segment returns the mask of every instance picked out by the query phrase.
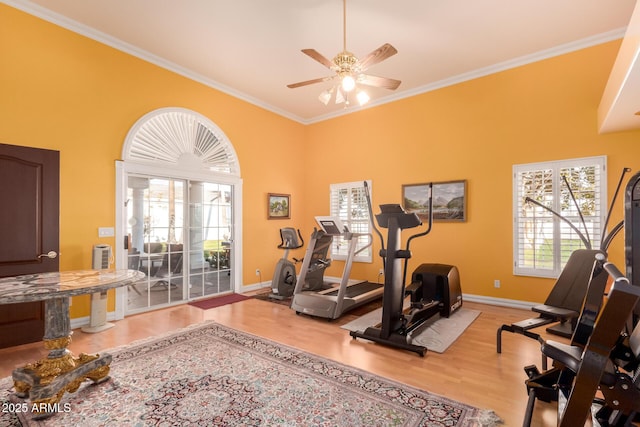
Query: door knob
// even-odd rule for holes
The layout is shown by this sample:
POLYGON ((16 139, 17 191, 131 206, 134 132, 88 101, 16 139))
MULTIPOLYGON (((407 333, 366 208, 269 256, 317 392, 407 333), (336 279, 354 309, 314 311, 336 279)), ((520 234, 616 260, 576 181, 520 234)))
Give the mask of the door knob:
POLYGON ((42 254, 38 255, 38 258, 42 258, 46 257, 51 259, 55 259, 58 255, 57 252, 53 251, 49 251, 48 253, 44 254, 42 254))

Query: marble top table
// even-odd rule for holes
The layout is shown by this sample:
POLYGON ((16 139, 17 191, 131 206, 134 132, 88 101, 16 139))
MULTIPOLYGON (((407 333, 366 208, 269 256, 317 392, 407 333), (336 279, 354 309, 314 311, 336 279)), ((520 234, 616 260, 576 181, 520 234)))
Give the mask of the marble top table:
POLYGON ((0 304, 5 304, 38 301, 105 291, 109 289, 129 285, 145 277, 144 273, 133 270, 80 270, 76 271, 51 272, 0 278, 0 304))
POLYGON ((130 285, 145 277, 144 273, 134 270, 84 270, 44 273, 0 278, 0 305, 25 302, 45 301, 45 325, 44 346, 49 352, 46 358, 13 371, 15 393, 19 398, 30 398, 33 417, 38 420, 58 413, 58 405, 65 392, 75 392, 86 379, 98 383, 108 380, 109 366, 112 358, 110 354, 96 355, 81 354, 75 358, 67 348, 71 341, 72 330, 70 326, 69 301, 72 296, 106 291, 110 289, 130 285))

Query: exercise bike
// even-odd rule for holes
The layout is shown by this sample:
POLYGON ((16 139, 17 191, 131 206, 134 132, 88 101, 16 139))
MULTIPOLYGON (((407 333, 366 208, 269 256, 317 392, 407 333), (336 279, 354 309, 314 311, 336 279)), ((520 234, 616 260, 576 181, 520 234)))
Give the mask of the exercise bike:
POLYGON ((297 249, 303 247, 304 241, 299 231, 291 227, 280 228, 281 243, 277 248, 285 251, 283 256, 276 265, 271 285, 272 291, 269 295, 269 298, 283 300, 292 296, 296 285, 297 279, 295 266, 294 262, 297 263, 301 261, 293 257, 294 263, 288 259, 289 251, 293 249, 297 249))
MULTIPOLYGON (((426 347, 411 343, 411 333, 437 314, 443 317, 448 317, 462 306, 462 296, 459 273, 455 266, 440 264, 422 264, 412 273, 412 282, 405 287, 408 259, 411 258, 410 243, 415 238, 427 235, 432 230, 432 186, 429 185, 429 219, 427 229, 408 238, 405 250, 401 248, 401 230, 417 227, 423 225, 416 213, 406 213, 399 204, 380 205, 381 213, 375 216, 379 226, 388 230, 387 249, 384 248, 384 239, 372 220, 372 226, 382 242, 381 256, 384 263, 385 280, 381 323, 363 331, 351 331, 350 334, 354 339, 361 338, 394 347, 415 352, 423 357, 427 351, 426 347), (410 296, 410 307, 404 308, 406 296, 410 296), (403 259, 405 268, 401 272, 403 259)), ((373 218, 369 193, 365 182, 366 196, 370 212, 370 218, 373 218)))

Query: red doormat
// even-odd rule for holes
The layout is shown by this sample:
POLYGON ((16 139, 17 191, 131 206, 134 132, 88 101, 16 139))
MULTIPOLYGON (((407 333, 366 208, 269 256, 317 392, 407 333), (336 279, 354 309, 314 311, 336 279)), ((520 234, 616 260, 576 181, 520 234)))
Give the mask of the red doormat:
POLYGON ((241 301, 248 299, 251 299, 251 297, 239 294, 234 293, 223 296, 188 303, 191 305, 205 310, 241 301))

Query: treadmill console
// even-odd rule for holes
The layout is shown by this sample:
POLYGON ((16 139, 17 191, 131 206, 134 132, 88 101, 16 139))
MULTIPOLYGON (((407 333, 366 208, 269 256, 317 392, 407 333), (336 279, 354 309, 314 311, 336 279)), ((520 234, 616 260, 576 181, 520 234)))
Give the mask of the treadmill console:
POLYGON ((334 236, 339 236, 348 230, 343 224, 341 220, 337 217, 321 216, 314 217, 321 228, 326 234, 334 236))

